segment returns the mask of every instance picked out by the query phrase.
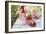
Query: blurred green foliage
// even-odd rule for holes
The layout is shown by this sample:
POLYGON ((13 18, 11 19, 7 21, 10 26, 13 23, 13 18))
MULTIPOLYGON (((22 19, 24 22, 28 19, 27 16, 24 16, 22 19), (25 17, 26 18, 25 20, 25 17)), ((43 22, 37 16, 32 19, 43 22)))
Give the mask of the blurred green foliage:
POLYGON ((19 7, 19 5, 11 5, 11 26, 12 24, 11 28, 12 27, 16 20, 19 16, 19 14, 16 14, 17 11, 19 7))

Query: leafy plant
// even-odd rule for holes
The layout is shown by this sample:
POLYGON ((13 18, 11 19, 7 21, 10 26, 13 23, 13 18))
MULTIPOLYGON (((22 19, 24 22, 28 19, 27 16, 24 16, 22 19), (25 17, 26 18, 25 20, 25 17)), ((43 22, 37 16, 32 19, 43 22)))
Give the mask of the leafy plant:
POLYGON ((19 14, 16 14, 17 11, 19 7, 19 5, 11 5, 11 26, 12 24, 11 28, 12 27, 16 20, 19 16, 19 14))

